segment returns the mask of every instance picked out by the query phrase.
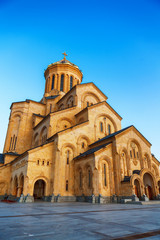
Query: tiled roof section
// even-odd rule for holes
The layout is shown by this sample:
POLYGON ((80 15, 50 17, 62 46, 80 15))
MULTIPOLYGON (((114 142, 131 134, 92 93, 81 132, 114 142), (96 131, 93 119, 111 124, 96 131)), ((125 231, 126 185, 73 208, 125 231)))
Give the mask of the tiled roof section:
POLYGON ((0 164, 4 164, 4 155, 2 154, 0 154, 0 164))
POLYGON ((53 95, 55 96, 51 96, 45 97, 47 100, 52 99, 54 99, 60 95, 53 95))
POLYGON ((22 155, 15 152, 6 152, 8 153, 4 153, 4 155, 12 155, 18 156, 22 155))
POLYGON ((33 115, 40 117, 44 117, 43 118, 46 116, 42 115, 33 113, 33 115))
POLYGON ((137 174, 140 175, 140 172, 142 171, 138 170, 133 170, 133 174, 137 174))
POLYGON ((78 159, 82 157, 84 157, 94 153, 95 152, 101 149, 110 144, 111 143, 106 143, 108 144, 104 144, 100 146, 98 146, 94 148, 90 149, 76 157, 73 159, 78 159))
POLYGON ((127 127, 116 132, 112 134, 108 135, 103 138, 98 140, 98 141, 95 142, 90 145, 91 146, 96 143, 98 143, 102 141, 110 138, 117 135, 126 130, 133 126, 132 124, 131 126, 127 127))
POLYGON ((131 176, 125 176, 123 181, 121 182, 130 182, 130 180, 131 176))

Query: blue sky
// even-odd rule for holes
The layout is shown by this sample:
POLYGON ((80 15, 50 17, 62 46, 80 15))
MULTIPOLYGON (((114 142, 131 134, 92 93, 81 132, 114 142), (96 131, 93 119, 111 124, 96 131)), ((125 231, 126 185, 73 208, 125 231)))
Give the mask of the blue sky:
POLYGON ((152 144, 152 152, 160 161, 160 52, 160 0, 100 0, 62 1, 12 0, 0 0, 0 114, 0 152, 2 152, 7 128, 10 110, 9 109, 12 102, 24 100, 27 98, 39 101, 43 95, 45 83, 43 73, 47 65, 58 60, 62 59, 62 52, 66 51, 68 54, 68 60, 78 65, 83 72, 84 76, 83 82, 94 82, 108 97, 108 103, 123 117, 122 124, 122 128, 133 124, 152 144))

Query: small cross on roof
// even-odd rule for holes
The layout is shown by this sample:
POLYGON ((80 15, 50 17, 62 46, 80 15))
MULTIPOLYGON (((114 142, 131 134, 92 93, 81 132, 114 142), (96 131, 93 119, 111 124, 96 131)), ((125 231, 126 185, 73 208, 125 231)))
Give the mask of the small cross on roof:
POLYGON ((64 60, 66 60, 66 56, 69 56, 65 53, 67 52, 65 52, 61 54, 65 55, 64 56, 64 60))

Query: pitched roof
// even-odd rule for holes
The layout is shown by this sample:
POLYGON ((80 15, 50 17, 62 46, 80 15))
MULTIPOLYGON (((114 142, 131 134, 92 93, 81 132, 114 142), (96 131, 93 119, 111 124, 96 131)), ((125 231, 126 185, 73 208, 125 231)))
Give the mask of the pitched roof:
POLYGON ((100 146, 98 146, 94 148, 90 149, 85 152, 74 158, 75 160, 80 158, 83 157, 87 156, 94 153, 95 152, 96 152, 101 149, 110 144, 111 143, 106 143, 108 144, 104 144, 100 146))
POLYGON ((126 130, 133 126, 133 125, 130 126, 125 128, 111 134, 104 137, 105 138, 100 139, 97 141, 89 145, 91 146, 96 143, 98 143, 102 141, 110 138, 117 135, 126 130))
POLYGON ((52 99, 54 99, 60 95, 53 95, 55 96, 51 96, 45 97, 47 100, 52 99))

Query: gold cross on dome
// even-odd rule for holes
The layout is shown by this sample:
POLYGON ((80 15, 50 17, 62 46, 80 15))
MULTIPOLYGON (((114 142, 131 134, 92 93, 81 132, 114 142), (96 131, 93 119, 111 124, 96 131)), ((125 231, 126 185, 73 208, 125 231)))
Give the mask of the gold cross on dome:
POLYGON ((65 55, 64 56, 64 60, 66 60, 66 56, 69 56, 65 53, 67 52, 65 52, 61 54, 65 55))

